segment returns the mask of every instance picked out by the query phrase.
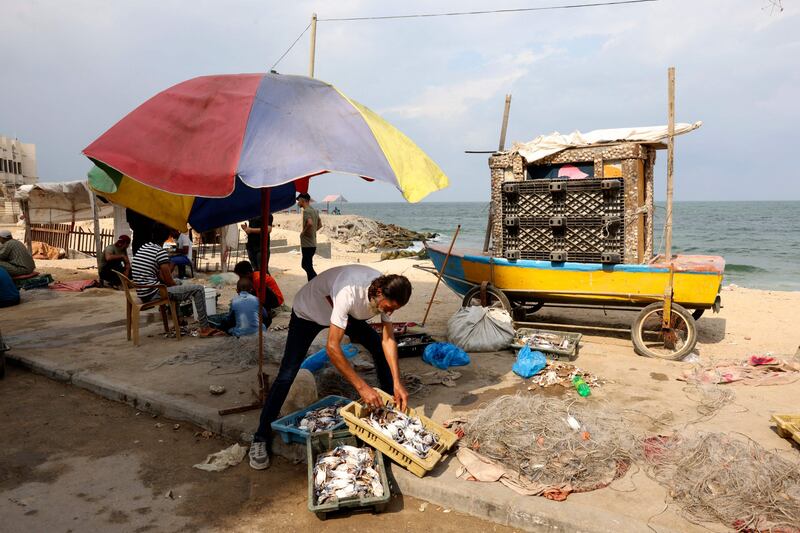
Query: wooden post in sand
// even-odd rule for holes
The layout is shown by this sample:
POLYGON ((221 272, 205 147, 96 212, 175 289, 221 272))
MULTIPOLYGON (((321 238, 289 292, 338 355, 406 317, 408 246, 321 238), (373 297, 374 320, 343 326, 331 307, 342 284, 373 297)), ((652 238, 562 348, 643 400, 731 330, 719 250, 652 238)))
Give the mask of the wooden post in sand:
POLYGON ((98 212, 97 197, 93 191, 89 190, 90 200, 92 209, 93 227, 95 246, 95 256, 98 268, 98 279, 102 282, 100 279, 100 254, 103 252, 100 231, 99 217, 98 212))
POLYGON ((24 200, 20 201, 25 224, 24 242, 26 242, 29 253, 33 254, 32 253, 32 231, 31 227, 29 205, 28 200, 24 200))
POLYGON ((668 70, 668 142, 667 165, 667 189, 666 208, 665 231, 665 260, 669 262, 672 258, 671 250, 672 244, 672 219, 673 197, 673 174, 674 152, 675 110, 675 68, 671 66, 668 70))
MULTIPOLYGON (((498 152, 503 152, 505 149, 505 144, 511 101, 511 94, 507 94, 505 98, 505 103, 501 129, 498 150, 498 152)), ((494 214, 494 205, 490 201, 489 211, 483 249, 484 253, 488 252, 489 247, 494 214)))
POLYGON ((317 18, 317 14, 313 12, 311 20, 310 45, 310 56, 309 73, 309 77, 313 78, 315 69, 315 56, 316 38, 317 18))

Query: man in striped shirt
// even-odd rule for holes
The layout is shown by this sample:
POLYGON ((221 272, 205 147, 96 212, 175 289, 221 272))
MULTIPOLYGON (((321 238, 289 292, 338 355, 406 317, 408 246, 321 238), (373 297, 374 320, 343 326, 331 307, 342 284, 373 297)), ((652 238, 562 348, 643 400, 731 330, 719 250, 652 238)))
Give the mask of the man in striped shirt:
POLYGON ((137 294, 144 303, 158 296, 157 285, 162 284, 166 285, 170 299, 179 303, 190 300, 194 301, 198 321, 201 327, 198 335, 205 337, 212 336, 217 330, 209 326, 205 304, 205 291, 203 285, 191 284, 177 284, 172 277, 170 259, 163 245, 169 236, 170 230, 164 226, 158 225, 153 232, 153 239, 140 247, 134 256, 132 263, 132 269, 133 283, 146 286, 137 289, 137 294))

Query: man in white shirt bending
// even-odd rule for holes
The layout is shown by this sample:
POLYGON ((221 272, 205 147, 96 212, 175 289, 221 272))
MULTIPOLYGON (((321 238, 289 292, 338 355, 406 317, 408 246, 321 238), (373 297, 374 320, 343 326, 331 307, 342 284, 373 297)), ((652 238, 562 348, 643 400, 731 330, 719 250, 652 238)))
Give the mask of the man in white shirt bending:
POLYGON ((379 394, 357 374, 342 352, 341 345, 342 338, 346 333, 352 342, 361 344, 372 354, 380 387, 393 396, 397 406, 404 410, 407 404, 408 394, 402 383, 398 362, 397 347, 389 315, 409 301, 412 289, 409 279, 399 275, 383 275, 375 269, 362 265, 347 265, 326 270, 307 283, 295 296, 284 354, 278 374, 270 389, 249 454, 251 467, 258 470, 269 468, 268 448, 271 443, 271 423, 277 419, 286 397, 312 342, 320 331, 329 328, 326 350, 331 363, 358 392, 363 402, 378 408, 382 403, 379 394), (381 314, 382 334, 378 334, 366 321, 377 314, 381 314))

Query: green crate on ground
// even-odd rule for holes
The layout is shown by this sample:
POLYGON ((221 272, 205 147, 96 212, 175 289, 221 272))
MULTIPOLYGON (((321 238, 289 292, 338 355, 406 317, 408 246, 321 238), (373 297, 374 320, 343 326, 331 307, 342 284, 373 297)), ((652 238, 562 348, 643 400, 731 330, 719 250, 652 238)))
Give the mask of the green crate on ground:
POLYGON ((573 346, 569 349, 564 349, 554 346, 545 346, 527 342, 531 349, 554 355, 558 359, 562 359, 573 360, 577 357, 582 334, 577 333, 527 328, 520 328, 516 330, 515 336, 511 344, 511 348, 521 349, 527 343, 522 340, 526 337, 530 337, 536 334, 545 335, 557 335, 570 340, 573 346))
MULTIPOLYGON (((442 457, 456 442, 458 438, 453 432, 445 428, 423 415, 417 414, 414 409, 408 408, 403 412, 408 415, 419 417, 426 429, 436 434, 439 438, 439 442, 431 450, 424 460, 393 440, 383 434, 378 432, 362 419, 368 414, 368 409, 358 402, 353 402, 340 409, 340 413, 344 419, 350 432, 366 443, 382 452, 388 457, 417 476, 422 477, 428 472, 432 470, 442 457)), ((385 404, 393 404, 393 398, 382 390, 376 389, 385 404)))
POLYGON ((347 508, 367 508, 372 507, 374 512, 382 512, 391 497, 391 493, 382 453, 375 449, 375 469, 378 473, 384 489, 384 496, 362 498, 357 496, 328 502, 317 506, 314 491, 313 471, 318 455, 342 445, 359 446, 358 440, 346 429, 341 429, 336 431, 329 431, 310 434, 306 442, 307 448, 308 480, 308 507, 310 511, 316 513, 319 518, 323 520, 327 517, 327 513, 347 508))
POLYGON ((796 443, 800 444, 800 414, 773 414, 772 418, 776 423, 778 433, 781 437, 794 440, 796 443))

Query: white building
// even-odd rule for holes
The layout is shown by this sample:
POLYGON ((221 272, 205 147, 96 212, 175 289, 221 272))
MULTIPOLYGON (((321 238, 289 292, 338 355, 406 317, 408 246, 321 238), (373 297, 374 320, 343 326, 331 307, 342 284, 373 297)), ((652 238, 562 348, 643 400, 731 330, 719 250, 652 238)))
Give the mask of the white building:
POLYGON ((0 182, 4 185, 9 185, 18 186, 26 184, 34 184, 37 182, 36 151, 35 145, 30 143, 23 143, 16 139, 0 135, 0 182))
POLYGON ((16 189, 21 185, 37 183, 38 179, 36 160, 36 148, 34 144, 21 142, 17 139, 0 135, 0 223, 15 223, 19 217, 19 207, 14 198, 16 189))

